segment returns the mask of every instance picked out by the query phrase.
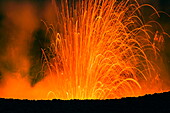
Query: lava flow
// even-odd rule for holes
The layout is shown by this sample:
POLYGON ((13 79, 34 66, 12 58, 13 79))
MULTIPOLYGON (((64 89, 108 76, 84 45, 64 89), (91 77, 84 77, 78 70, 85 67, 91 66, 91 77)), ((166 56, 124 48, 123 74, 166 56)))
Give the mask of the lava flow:
MULTIPOLYGON (((1 68, 0 97, 4 98, 35 99, 62 99, 66 100, 73 99, 112 99, 126 97, 133 97, 161 92, 163 92, 169 88, 167 84, 165 86, 164 81, 165 77, 163 59, 161 53, 164 47, 164 39, 169 37, 158 22, 153 19, 157 17, 160 17, 159 12, 152 6, 148 4, 144 4, 140 5, 136 0, 80 0, 76 1, 72 0, 61 0, 60 2, 53 0, 51 6, 54 12, 50 22, 48 20, 42 20, 42 23, 46 26, 47 32, 43 33, 47 36, 50 43, 47 48, 40 47, 41 54, 39 59, 34 61, 29 60, 32 58, 27 53, 21 54, 26 50, 32 50, 29 48, 25 49, 21 48, 27 44, 25 41, 17 42, 18 45, 13 44, 13 47, 9 46, 5 55, 4 56, 11 60, 7 61, 15 61, 14 67, 17 67, 17 71, 9 72, 1 68), (35 70, 39 68, 31 66, 36 62, 40 62, 41 66, 40 71, 33 73, 36 76, 30 76, 29 70, 33 69, 35 70), (149 9, 150 17, 144 15, 145 9, 149 9), (12 59, 17 59, 21 58, 17 61, 12 59), (31 79, 37 77, 37 79, 31 79), (20 66, 16 63, 18 62, 20 66)), ((22 33, 33 32, 27 28, 25 32, 20 32, 22 33)), ((29 43, 30 45, 35 41, 30 39, 29 43)), ((1 56, 1 60, 5 59, 1 56)))

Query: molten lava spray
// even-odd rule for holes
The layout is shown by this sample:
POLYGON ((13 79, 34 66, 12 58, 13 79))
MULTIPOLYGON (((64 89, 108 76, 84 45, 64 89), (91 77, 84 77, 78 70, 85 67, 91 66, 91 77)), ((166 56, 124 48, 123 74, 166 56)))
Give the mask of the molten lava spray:
MULTIPOLYGON (((162 62, 161 51, 163 47, 164 38, 169 36, 164 31, 158 22, 157 22, 152 18, 146 18, 143 14, 143 9, 148 8, 151 10, 151 17, 159 17, 159 15, 155 8, 147 4, 141 5, 140 6, 136 0, 80 0, 76 1, 72 0, 61 0, 60 2, 56 2, 53 0, 52 3, 54 14, 52 18, 42 21, 47 28, 46 35, 50 41, 50 45, 46 49, 41 48, 42 55, 40 61, 42 61, 41 70, 36 74, 43 72, 42 79, 31 85, 30 82, 31 80, 29 75, 23 78, 21 72, 14 72, 12 77, 8 74, 2 79, 7 82, 2 82, 0 94, 0 97, 7 98, 45 99, 84 99, 110 99, 126 97, 132 97, 151 93, 162 92, 164 90, 162 70, 163 64, 162 62), (49 19, 51 23, 47 24, 49 19)), ((34 62, 30 63, 30 57, 24 57, 28 63, 28 70, 34 62)))

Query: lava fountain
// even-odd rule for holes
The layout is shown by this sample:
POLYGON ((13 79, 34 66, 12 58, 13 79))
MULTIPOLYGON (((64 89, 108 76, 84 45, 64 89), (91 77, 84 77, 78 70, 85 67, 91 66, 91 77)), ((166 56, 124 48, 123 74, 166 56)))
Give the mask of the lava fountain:
POLYGON ((163 47, 164 38, 169 36, 164 31, 160 24, 152 18, 148 19, 143 13, 143 9, 148 8, 153 11, 150 17, 159 17, 159 14, 154 7, 148 4, 139 5, 136 0, 77 0, 79 1, 63 0, 57 2, 53 0, 52 4, 55 14, 55 21, 53 24, 49 24, 43 20, 43 22, 47 29, 46 33, 50 41, 50 46, 46 49, 41 48, 42 54, 42 71, 44 72, 43 79, 38 82, 33 86, 29 85, 29 82, 25 82, 25 78, 20 77, 16 80, 10 79, 10 81, 16 81, 13 84, 20 80, 22 86, 18 88, 18 97, 9 92, 12 88, 7 91, 3 87, 0 96, 5 97, 35 99, 62 99, 66 100, 73 99, 112 99, 126 97, 132 97, 159 92, 163 92, 163 80, 162 70, 163 64, 161 54, 163 47), (26 83, 26 85, 22 85, 22 84, 26 83), (6 96, 8 94, 11 96, 6 96))

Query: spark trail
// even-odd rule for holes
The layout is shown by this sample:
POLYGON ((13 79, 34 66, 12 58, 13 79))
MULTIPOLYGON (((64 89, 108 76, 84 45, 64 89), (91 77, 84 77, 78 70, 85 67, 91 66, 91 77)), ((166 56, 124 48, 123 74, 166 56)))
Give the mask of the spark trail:
POLYGON ((159 54, 163 41, 164 32, 156 21, 145 21, 139 8, 146 7, 150 7, 159 17, 159 15, 153 7, 148 5, 144 5, 140 6, 136 1, 124 0, 119 2, 115 0, 91 0, 75 2, 71 4, 66 0, 61 1, 61 7, 54 2, 56 11, 56 24, 47 28, 53 30, 53 35, 51 39, 51 47, 52 53, 55 57, 47 61, 49 54, 44 54, 49 69, 48 73, 55 82, 54 87, 57 89, 52 91, 55 95, 56 98, 67 99, 105 99, 118 98, 130 96, 136 96, 141 94, 150 93, 161 91, 160 68, 156 62, 160 62, 160 54, 159 54), (153 28, 156 26, 160 27, 157 29, 153 28))

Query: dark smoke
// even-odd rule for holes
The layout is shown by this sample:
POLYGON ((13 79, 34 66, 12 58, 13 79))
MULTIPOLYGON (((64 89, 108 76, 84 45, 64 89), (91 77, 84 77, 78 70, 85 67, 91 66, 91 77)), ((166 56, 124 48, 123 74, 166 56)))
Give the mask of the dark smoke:
POLYGON ((46 15, 48 21, 48 15, 46 10, 49 9, 47 4, 46 6, 45 3, 48 4, 47 2, 25 2, 27 1, 22 2, 18 0, 19 1, 1 1, 0 18, 0 72, 0 76, 1 82, 5 76, 6 75, 14 76, 14 73, 20 73, 23 77, 25 76, 29 76, 30 80, 32 86, 44 77, 44 71, 45 67, 42 66, 44 62, 43 56, 42 53, 42 49, 47 50, 50 45, 50 41, 46 33, 46 27, 41 21, 41 19, 44 20, 46 15))

